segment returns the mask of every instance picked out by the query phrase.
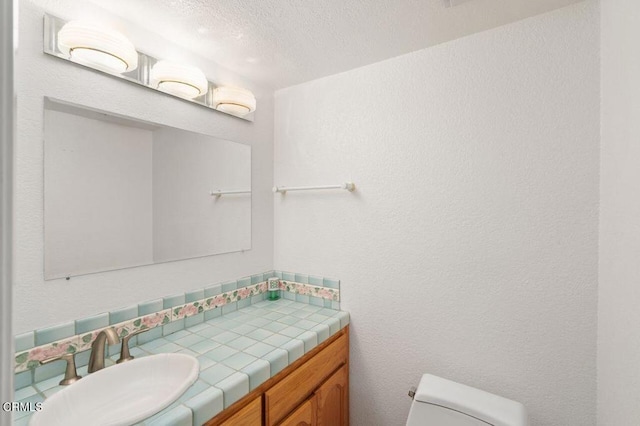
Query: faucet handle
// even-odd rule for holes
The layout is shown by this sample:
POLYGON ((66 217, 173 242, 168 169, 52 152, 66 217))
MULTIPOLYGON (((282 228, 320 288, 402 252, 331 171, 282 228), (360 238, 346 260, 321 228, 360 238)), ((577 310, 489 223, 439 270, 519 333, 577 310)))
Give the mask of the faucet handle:
POLYGON ((118 364, 128 361, 133 360, 135 357, 130 354, 129 346, 128 344, 130 339, 134 336, 150 330, 150 327, 145 329, 141 329, 129 334, 122 339, 122 343, 120 355, 119 359, 115 362, 118 364))
POLYGON ((40 364, 43 365, 59 360, 65 360, 67 363, 64 379, 59 382, 60 385, 68 385, 77 381, 82 378, 77 374, 75 362, 75 353, 67 353, 62 355, 55 357, 50 358, 40 361, 40 364))

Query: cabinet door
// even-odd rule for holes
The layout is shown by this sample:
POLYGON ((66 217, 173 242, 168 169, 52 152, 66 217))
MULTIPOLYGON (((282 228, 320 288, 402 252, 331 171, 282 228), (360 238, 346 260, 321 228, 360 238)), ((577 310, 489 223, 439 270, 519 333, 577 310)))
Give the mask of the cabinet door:
POLYGON ((317 426, 346 426, 349 424, 348 401, 348 367, 345 365, 339 369, 319 387, 315 393, 317 400, 317 426))
POLYGON ((292 413, 281 422, 278 426, 316 426, 315 416, 316 406, 316 396, 314 395, 303 403, 292 413))
POLYGON ((260 426, 262 423, 262 408, 261 397, 258 397, 248 404, 235 414, 224 422, 223 425, 236 426, 260 426))

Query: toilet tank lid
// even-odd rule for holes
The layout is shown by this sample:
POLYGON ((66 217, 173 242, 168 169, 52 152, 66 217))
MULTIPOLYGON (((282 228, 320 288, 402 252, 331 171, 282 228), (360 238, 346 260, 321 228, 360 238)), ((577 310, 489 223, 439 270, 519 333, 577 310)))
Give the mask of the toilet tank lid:
POLYGON ((479 419, 495 426, 528 426, 528 420, 526 410, 521 403, 468 386, 429 374, 424 374, 413 399, 416 401, 433 404, 451 409, 479 419))

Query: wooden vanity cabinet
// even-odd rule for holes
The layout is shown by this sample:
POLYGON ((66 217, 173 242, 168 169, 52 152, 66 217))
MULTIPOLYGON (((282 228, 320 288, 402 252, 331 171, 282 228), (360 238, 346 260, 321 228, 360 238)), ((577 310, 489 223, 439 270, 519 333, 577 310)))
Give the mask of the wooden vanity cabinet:
POLYGON ((349 331, 346 327, 254 390, 205 424, 208 426, 221 425, 236 426, 340 426, 349 424, 348 360, 349 356, 349 331))

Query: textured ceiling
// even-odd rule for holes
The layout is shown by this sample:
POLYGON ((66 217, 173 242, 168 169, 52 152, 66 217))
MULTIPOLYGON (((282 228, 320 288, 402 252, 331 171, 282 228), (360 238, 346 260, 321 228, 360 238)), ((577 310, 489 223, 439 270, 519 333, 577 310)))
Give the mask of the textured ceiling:
POLYGON ((445 8, 442 0, 204 0, 90 0, 95 4, 173 42, 252 80, 277 89, 373 63, 568 5, 580 0, 449 0, 453 7, 445 8))

